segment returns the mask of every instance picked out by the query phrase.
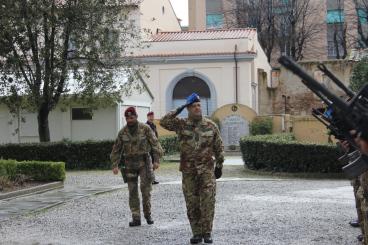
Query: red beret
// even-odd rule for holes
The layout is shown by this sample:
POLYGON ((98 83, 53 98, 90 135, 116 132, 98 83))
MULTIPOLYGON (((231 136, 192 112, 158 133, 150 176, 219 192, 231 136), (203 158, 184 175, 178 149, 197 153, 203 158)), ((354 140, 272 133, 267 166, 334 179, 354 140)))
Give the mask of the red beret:
POLYGON ((137 116, 136 110, 135 107, 130 107, 126 109, 125 112, 125 117, 133 116, 137 116))
POLYGON ((153 116, 154 114, 154 112, 150 111, 152 112, 148 112, 147 115, 148 116, 153 116))

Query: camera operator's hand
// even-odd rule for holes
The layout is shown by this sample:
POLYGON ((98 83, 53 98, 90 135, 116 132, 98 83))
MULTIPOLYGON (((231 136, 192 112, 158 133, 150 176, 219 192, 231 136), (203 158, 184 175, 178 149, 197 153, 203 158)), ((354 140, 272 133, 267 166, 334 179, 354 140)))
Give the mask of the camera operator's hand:
POLYGON ((345 152, 349 152, 350 150, 350 145, 348 141, 345 140, 341 141, 340 139, 340 143, 339 141, 341 147, 345 152))
POLYGON ((366 155, 368 155, 368 141, 361 138, 359 140, 359 144, 361 152, 366 155))

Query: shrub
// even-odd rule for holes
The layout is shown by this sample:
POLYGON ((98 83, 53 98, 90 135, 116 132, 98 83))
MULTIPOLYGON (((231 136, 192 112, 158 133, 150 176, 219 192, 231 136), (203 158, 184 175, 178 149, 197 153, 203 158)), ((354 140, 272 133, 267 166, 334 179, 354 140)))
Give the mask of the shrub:
POLYGON ((351 78, 350 87, 353 91, 358 92, 363 86, 367 84, 368 74, 368 57, 362 58, 359 62, 354 65, 351 78))
MULTIPOLYGON (((62 141, 64 142, 46 143, 12 144, 0 145, 0 159, 15 159, 19 161, 42 161, 65 162, 66 169, 111 169, 110 155, 114 141, 110 140, 105 141, 94 141, 74 142, 62 141)), ((171 154, 178 151, 178 144, 176 136, 168 136, 160 138, 160 142, 164 149, 166 154, 171 154)))
POLYGON ((278 135, 248 136, 241 139, 240 144, 243 160, 245 164, 249 169, 258 170, 264 170, 280 172, 311 172, 336 173, 341 172, 341 166, 338 162, 339 152, 336 146, 332 145, 321 145, 308 143, 308 144, 297 142, 291 134, 280 134, 278 135))
POLYGON ((267 117, 263 117, 261 118, 255 118, 250 124, 250 134, 253 135, 261 135, 272 134, 272 118, 267 117))
POLYGON ((179 144, 177 136, 176 135, 174 136, 164 136, 159 138, 160 143, 163 149, 164 149, 164 153, 167 155, 173 154, 179 152, 179 144))
POLYGON ((2 169, 1 176, 9 178, 11 180, 16 180, 17 176, 26 176, 26 177, 36 181, 61 181, 65 179, 65 163, 61 162, 52 162, 30 161, 26 161, 18 162, 14 160, 0 160, 0 169, 2 169))

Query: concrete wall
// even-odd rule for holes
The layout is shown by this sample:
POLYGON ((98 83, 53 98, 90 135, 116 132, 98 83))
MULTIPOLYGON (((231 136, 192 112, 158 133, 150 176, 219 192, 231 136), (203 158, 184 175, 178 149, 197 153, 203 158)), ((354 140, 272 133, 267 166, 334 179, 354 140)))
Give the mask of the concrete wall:
MULTIPOLYGON (((235 66, 233 62, 213 62, 209 63, 194 63, 172 64, 152 64, 148 66, 149 73, 150 77, 146 79, 149 88, 155 96, 155 100, 153 103, 152 108, 155 112, 158 119, 174 108, 169 108, 167 103, 171 103, 165 98, 173 95, 167 95, 169 86, 176 81, 176 77, 182 74, 200 74, 208 80, 215 88, 215 94, 210 95, 216 97, 216 103, 214 106, 216 109, 224 105, 234 103, 235 101, 235 66)), ((242 61, 238 65, 239 82, 238 86, 239 94, 239 103, 251 107, 251 98, 252 66, 251 62, 242 61)))
MULTIPOLYGON (((285 114, 285 98, 281 97, 284 95, 290 98, 286 98, 286 113, 293 115, 310 115, 313 108, 322 106, 320 99, 316 96, 301 82, 300 78, 296 76, 289 71, 282 67, 280 73, 278 84, 271 85, 272 87, 268 86, 266 81, 260 81, 259 88, 259 97, 261 98, 259 102, 260 110, 260 115, 281 114, 285 114)), ((332 60, 323 62, 327 67, 330 70, 348 87, 354 61, 337 60, 332 60)), ((317 68, 318 62, 300 62, 299 64, 305 69, 318 81, 325 85, 330 90, 340 96, 344 94, 330 79, 323 75, 317 68)))
POLYGON ((328 136, 327 134, 328 132, 325 126, 319 122, 319 121, 312 117, 307 117, 295 116, 297 117, 293 117, 293 132, 297 140, 303 142, 324 143, 328 143, 328 136))
POLYGON ((206 28, 206 0, 188 0, 188 4, 189 10, 188 12, 189 16, 189 24, 188 28, 190 31, 199 30, 205 30, 206 28))

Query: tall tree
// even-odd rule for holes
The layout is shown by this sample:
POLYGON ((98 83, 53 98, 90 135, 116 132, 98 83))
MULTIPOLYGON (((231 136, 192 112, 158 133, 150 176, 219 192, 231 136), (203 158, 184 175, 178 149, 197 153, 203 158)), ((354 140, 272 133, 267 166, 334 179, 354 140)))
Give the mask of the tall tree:
POLYGON ((354 0, 355 7, 357 18, 357 26, 358 34, 356 42, 358 47, 361 48, 367 48, 368 46, 368 0, 354 0))
POLYGON ((314 4, 312 0, 289 0, 287 1, 279 0, 277 4, 278 12, 279 13, 277 18, 279 30, 278 29, 279 39, 278 37, 281 52, 291 57, 295 60, 300 60, 304 58, 304 53, 307 43, 311 41, 320 30, 317 23, 312 19, 316 16, 314 15, 318 10, 318 6, 314 4))
POLYGON ((258 39, 261 45, 265 52, 269 62, 271 61, 271 57, 276 41, 276 18, 275 20, 276 14, 274 10, 274 0, 237 0, 235 10, 238 27, 252 27, 257 29, 258 35, 258 39))
POLYGON ((137 5, 123 0, 2 0, 0 4, 0 76, 2 77, 0 85, 0 96, 21 95, 27 103, 27 107, 37 112, 39 137, 41 142, 50 141, 50 134, 48 118, 50 113, 60 102, 64 97, 69 99, 72 93, 74 98, 90 104, 101 102, 112 102, 120 99, 120 90, 125 86, 121 79, 114 79, 115 74, 124 73, 134 77, 141 71, 141 67, 137 66, 129 57, 135 49, 141 46, 139 27, 135 23, 131 13, 137 12, 137 5))

